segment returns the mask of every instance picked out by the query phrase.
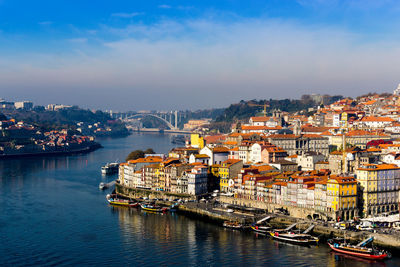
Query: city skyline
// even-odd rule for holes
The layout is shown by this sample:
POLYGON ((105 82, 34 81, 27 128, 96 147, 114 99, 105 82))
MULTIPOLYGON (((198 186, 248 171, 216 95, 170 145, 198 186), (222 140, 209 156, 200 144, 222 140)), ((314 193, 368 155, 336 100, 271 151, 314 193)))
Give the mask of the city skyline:
POLYGON ((114 1, 112 6, 106 1, 98 1, 95 9, 90 2, 68 1, 39 1, 35 2, 0 0, 0 97, 13 101, 30 100, 39 105, 50 103, 74 104, 87 108, 97 108, 117 110, 188 109, 223 107, 243 99, 298 98, 303 94, 340 94, 353 97, 368 92, 392 92, 397 86, 400 67, 396 60, 400 53, 397 45, 400 4, 395 1, 312 1, 251 1, 244 3, 240 1, 201 1, 150 1, 138 4, 127 1, 114 1))

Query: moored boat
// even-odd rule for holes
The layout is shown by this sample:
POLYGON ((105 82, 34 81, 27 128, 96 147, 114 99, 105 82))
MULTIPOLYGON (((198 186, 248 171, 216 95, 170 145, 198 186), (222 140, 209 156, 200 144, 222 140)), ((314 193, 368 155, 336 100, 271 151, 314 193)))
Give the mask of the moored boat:
POLYGON ((224 221, 223 223, 223 227, 233 229, 240 230, 244 228, 244 225, 236 221, 224 221))
POLYGON ((111 174, 117 173, 119 168, 119 163, 115 162, 113 163, 108 163, 104 166, 102 166, 101 170, 102 174, 106 175, 111 174))
POLYGON ((157 205, 146 203, 148 204, 144 203, 141 203, 143 204, 140 204, 141 209, 145 211, 158 212, 164 212, 168 211, 168 208, 159 206, 157 205))
POLYGON ((107 194, 106 199, 107 200, 109 204, 114 205, 130 207, 135 207, 139 206, 139 202, 133 201, 128 199, 118 198, 118 196, 114 194, 114 195, 107 194))
POLYGON ((362 258, 372 260, 384 260, 391 257, 391 255, 389 252, 372 247, 366 247, 367 244, 372 243, 374 237, 370 237, 356 245, 352 245, 346 242, 345 239, 332 239, 328 240, 328 244, 331 249, 336 252, 344 254, 362 258))
POLYGON ((267 235, 271 229, 271 227, 269 226, 264 225, 260 225, 254 224, 255 225, 251 225, 250 228, 255 232, 265 235, 267 235))
POLYGON ((286 232, 281 233, 272 231, 270 234, 271 235, 273 239, 277 240, 294 244, 303 245, 313 245, 318 243, 318 238, 310 235, 308 234, 289 232, 285 233, 286 232))

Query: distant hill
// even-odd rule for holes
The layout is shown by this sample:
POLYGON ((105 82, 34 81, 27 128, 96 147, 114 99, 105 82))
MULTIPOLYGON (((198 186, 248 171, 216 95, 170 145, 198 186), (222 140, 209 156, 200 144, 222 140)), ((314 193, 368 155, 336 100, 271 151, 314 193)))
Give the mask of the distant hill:
POLYGON ((288 99, 276 100, 272 99, 268 100, 253 100, 245 101, 243 100, 236 104, 232 104, 224 110, 223 114, 219 116, 214 120, 217 122, 234 122, 243 120, 253 116, 255 116, 263 111, 263 105, 266 104, 266 110, 267 114, 271 114, 272 110, 278 109, 282 111, 291 112, 295 112, 307 109, 321 104, 328 105, 344 97, 339 95, 334 96, 324 95, 319 97, 319 101, 315 101, 315 97, 308 95, 303 95, 301 99, 288 99))
POLYGON ((128 131, 123 123, 116 121, 107 113, 100 111, 93 111, 74 107, 72 108, 55 111, 49 111, 42 109, 35 109, 30 111, 18 110, 8 111, 5 115, 18 121, 22 121, 36 126, 45 131, 52 130, 58 130, 66 128, 74 130, 77 128, 76 125, 79 121, 88 124, 92 124, 100 122, 101 124, 106 125, 112 129, 112 132, 108 135, 127 135, 128 131))

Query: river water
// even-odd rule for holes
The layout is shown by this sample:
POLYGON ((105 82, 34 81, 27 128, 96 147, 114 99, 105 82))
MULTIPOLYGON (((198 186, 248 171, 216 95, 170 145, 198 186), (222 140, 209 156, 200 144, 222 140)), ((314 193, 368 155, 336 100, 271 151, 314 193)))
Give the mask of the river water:
POLYGON ((106 163, 118 160, 122 162, 128 153, 136 149, 153 148, 156 152, 165 153, 173 147, 170 134, 141 134, 137 133, 125 138, 100 140, 104 148, 88 154, 67 156, 17 159, 0 161, 0 266, 24 266, 31 265, 50 266, 59 265, 72 266, 103 265, 154 266, 158 265, 193 266, 219 266, 223 265, 244 266, 352 266, 400 266, 400 258, 394 258, 383 263, 374 263, 340 256, 330 252, 326 245, 308 248, 284 244, 253 234, 224 229, 220 226, 174 214, 153 214, 134 209, 110 207, 105 200, 105 196, 109 191, 99 191, 98 184, 102 181, 110 181, 110 177, 106 178, 101 176, 100 167, 106 163))

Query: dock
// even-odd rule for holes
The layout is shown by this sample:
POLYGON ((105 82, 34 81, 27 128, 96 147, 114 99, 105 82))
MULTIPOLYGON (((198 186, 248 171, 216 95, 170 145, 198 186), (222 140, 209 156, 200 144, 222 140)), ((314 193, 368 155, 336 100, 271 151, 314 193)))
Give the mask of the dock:
POLYGON ((237 222, 249 225, 265 218, 267 218, 270 225, 275 228, 286 228, 294 225, 295 223, 297 229, 306 232, 312 232, 322 240, 325 240, 336 237, 343 238, 345 235, 348 240, 354 242, 359 242, 370 236, 374 236, 374 243, 379 246, 394 251, 400 251, 400 233, 392 234, 373 233, 368 231, 361 231, 357 232, 346 230, 336 229, 330 225, 318 223, 314 221, 305 220, 278 214, 257 214, 245 213, 241 211, 227 212, 227 209, 219 207, 214 207, 212 203, 200 203, 195 202, 191 203, 185 203, 179 206, 179 212, 190 217, 200 218, 209 221, 221 224, 225 221, 237 221, 237 222))

